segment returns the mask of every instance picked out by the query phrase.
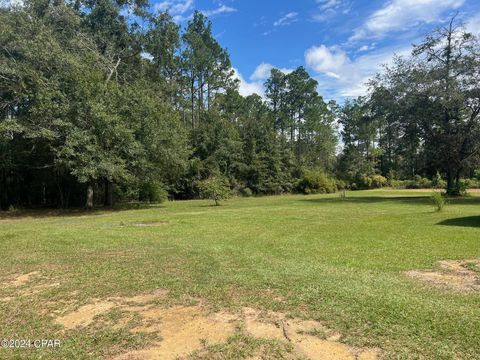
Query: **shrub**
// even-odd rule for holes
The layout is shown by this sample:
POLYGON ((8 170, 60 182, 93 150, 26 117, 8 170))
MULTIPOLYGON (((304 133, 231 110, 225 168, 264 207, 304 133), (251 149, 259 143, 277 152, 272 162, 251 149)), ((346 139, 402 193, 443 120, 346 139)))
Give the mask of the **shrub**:
POLYGON ((374 188, 381 188, 387 185, 388 182, 386 178, 380 175, 374 175, 372 176, 371 177, 371 187, 374 188))
POLYGON ((253 196, 253 192, 252 191, 249 187, 244 187, 246 188, 241 188, 240 190, 240 194, 245 197, 249 197, 253 196))
POLYGON ((480 169, 478 169, 474 171, 474 177, 476 180, 480 182, 480 169))
POLYGON ((140 201, 144 201, 152 203, 161 203, 168 199, 168 193, 165 189, 163 184, 161 182, 153 181, 148 181, 150 182, 145 182, 141 184, 139 191, 139 197, 140 201))
POLYGON ((461 179, 458 183, 456 190, 456 193, 463 196, 464 195, 467 193, 467 189, 469 188, 469 184, 468 180, 465 180, 461 179))
POLYGON ((305 194, 328 193, 334 193, 337 187, 335 179, 329 176, 320 170, 305 170, 302 178, 299 182, 297 188, 299 191, 305 194))
POLYGON ((357 174, 354 180, 355 180, 350 186, 352 190, 363 189, 368 189, 381 188, 388 185, 388 180, 384 177, 380 175, 367 175, 357 174))
POLYGON ((460 181, 464 183, 464 185, 465 189, 469 189, 480 188, 480 181, 474 178, 472 179, 465 179, 460 181))
POLYGON ((405 180, 395 180, 393 179, 389 181, 389 186, 396 189, 405 189, 407 184, 407 181, 405 180))
POLYGON ((336 186, 337 190, 345 190, 347 187, 346 183, 342 180, 340 180, 336 179, 336 186))
POLYGON ((433 192, 431 196, 431 199, 435 206, 436 211, 442 211, 445 205, 445 200, 441 193, 439 192, 433 192))
POLYGON ((433 177, 432 182, 432 187, 434 188, 441 189, 446 188, 446 181, 442 179, 442 178, 439 172, 437 171, 436 175, 433 177))
POLYGON ((411 180, 407 181, 406 186, 407 189, 425 189, 432 188, 432 181, 426 178, 424 178, 418 175, 415 175, 413 180, 411 180))
POLYGON ((215 203, 216 207, 220 205, 220 201, 228 199, 231 195, 231 192, 228 180, 222 177, 212 176, 204 180, 197 182, 197 186, 199 190, 200 196, 205 199, 212 199, 215 203))

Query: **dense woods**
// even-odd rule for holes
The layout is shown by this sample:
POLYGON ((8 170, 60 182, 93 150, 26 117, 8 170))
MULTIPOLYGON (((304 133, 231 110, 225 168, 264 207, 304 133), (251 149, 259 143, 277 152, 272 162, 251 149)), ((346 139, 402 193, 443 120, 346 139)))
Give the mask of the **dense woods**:
POLYGON ((462 178, 474 178, 478 167, 480 92, 480 60, 477 39, 452 22, 448 27, 430 35, 414 49, 411 58, 400 58, 371 81, 369 95, 340 104, 325 101, 317 91, 317 83, 302 66, 288 74, 274 68, 265 84, 265 98, 255 95, 243 97, 238 93, 238 84, 227 52, 212 35, 212 23, 198 11, 183 29, 166 13, 153 13, 146 1, 80 0, 74 2, 29 0, 21 6, 0 8, 0 207, 21 206, 92 206, 128 200, 160 201, 168 196, 177 199, 194 198, 202 195, 202 188, 207 183, 225 184, 233 193, 245 195, 335 191, 338 187, 369 188, 422 178, 446 185, 448 194, 459 194, 462 189, 462 178))

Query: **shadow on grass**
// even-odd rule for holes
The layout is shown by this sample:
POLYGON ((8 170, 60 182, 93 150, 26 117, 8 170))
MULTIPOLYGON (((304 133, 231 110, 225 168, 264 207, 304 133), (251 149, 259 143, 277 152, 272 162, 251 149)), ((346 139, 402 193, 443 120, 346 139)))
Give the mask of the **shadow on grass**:
MULTIPOLYGON (((370 204, 386 202, 397 202, 409 204, 414 204, 416 203, 424 205, 433 205, 429 194, 418 196, 357 196, 353 195, 349 196, 348 195, 344 198, 339 197, 317 198, 307 198, 299 200, 302 201, 320 203, 347 203, 370 204)), ((446 197, 447 205, 480 205, 480 197, 476 196, 468 196, 464 197, 446 197)))
POLYGON ((12 212, 6 211, 0 211, 0 220, 13 219, 18 219, 30 217, 31 218, 67 217, 85 216, 90 215, 95 216, 131 210, 137 210, 157 208, 161 208, 164 206, 160 204, 136 203, 125 203, 123 204, 118 204, 111 208, 105 207, 97 207, 91 210, 87 210, 83 208, 59 209, 49 208, 27 209, 20 209, 12 212))
POLYGON ((470 216, 466 217, 448 219, 444 220, 438 223, 437 225, 451 226, 472 227, 480 227, 480 216, 470 216))
POLYGON ((348 196, 344 198, 337 197, 321 198, 309 198, 301 199, 300 201, 312 202, 317 203, 355 203, 370 204, 395 201, 396 202, 403 202, 411 204, 416 202, 421 203, 430 203, 430 199, 426 196, 416 196, 406 197, 397 196, 399 197, 389 196, 350 196, 346 195, 348 196))

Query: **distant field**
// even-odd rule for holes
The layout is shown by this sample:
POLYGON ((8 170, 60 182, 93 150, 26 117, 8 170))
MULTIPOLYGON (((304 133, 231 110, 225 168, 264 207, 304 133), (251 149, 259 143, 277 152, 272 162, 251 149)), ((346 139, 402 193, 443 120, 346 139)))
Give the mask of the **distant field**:
POLYGON ((435 212, 426 192, 378 190, 348 193, 344 200, 339 195, 285 196, 233 199, 216 208, 207 201, 170 202, 159 206, 114 211, 76 212, 31 212, 0 215, 0 339, 60 339, 60 348, 0 349, 0 358, 65 359, 115 358, 120 359, 189 357, 193 359, 301 358, 360 359, 388 358, 480 359, 480 289, 478 284, 480 249, 480 194, 450 200, 442 213, 435 212), (459 262, 439 262, 445 260, 463 260, 459 262))

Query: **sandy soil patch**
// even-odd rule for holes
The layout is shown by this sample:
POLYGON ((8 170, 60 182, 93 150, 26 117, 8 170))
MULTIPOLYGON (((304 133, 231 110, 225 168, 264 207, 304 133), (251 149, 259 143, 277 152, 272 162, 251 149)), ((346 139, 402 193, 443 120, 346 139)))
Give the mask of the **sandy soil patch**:
POLYGON ((295 353, 300 356, 315 360, 372 360, 377 359, 379 355, 379 351, 375 349, 356 349, 339 342, 341 335, 330 330, 319 322, 311 320, 305 320, 296 318, 292 319, 286 317, 285 314, 272 312, 263 313, 253 309, 247 308, 243 310, 245 322, 246 331, 255 337, 273 339, 290 342, 294 347, 295 353), (318 336, 312 334, 319 333, 324 335, 324 339, 318 336))
POLYGON ((34 271, 26 274, 22 274, 15 277, 14 280, 9 283, 13 286, 18 287, 26 284, 32 280, 32 278, 41 276, 39 275, 41 274, 37 271, 34 271))
POLYGON ((438 262, 438 270, 415 270, 407 271, 405 274, 410 277, 421 280, 429 284, 446 288, 457 291, 480 291, 480 260, 476 259, 477 260, 446 260, 438 262))
POLYGON ((116 306, 114 302, 106 301, 102 302, 100 301, 92 304, 88 304, 81 307, 75 311, 66 315, 60 317, 56 319, 56 322, 62 325, 67 329, 72 329, 80 326, 84 327, 92 323, 95 317, 106 312, 116 306))
POLYGON ((54 288, 61 285, 59 282, 50 282, 46 283, 45 280, 51 281, 51 279, 46 279, 39 271, 34 271, 29 273, 16 275, 11 278, 10 281, 3 282, 0 288, 5 289, 10 292, 7 296, 0 298, 0 301, 11 301, 18 297, 34 295, 48 289, 54 288), (13 290, 14 294, 11 294, 13 290))
POLYGON ((239 313, 215 312, 201 302, 197 305, 165 307, 159 305, 154 302, 166 296, 168 292, 161 290, 152 293, 126 298, 116 297, 102 301, 98 300, 83 306, 72 312, 58 317, 55 321, 68 329, 81 328, 96 322, 97 317, 114 309, 121 310, 125 319, 114 326, 127 325, 128 319, 138 315, 141 320, 139 325, 130 329, 131 332, 153 333, 158 334, 158 339, 147 348, 135 350, 117 356, 115 360, 159 359, 164 360, 184 358, 193 352, 205 350, 208 345, 223 343, 239 329, 254 337, 272 339, 292 344, 296 356, 313 359, 332 360, 376 360, 380 351, 373 349, 359 349, 348 346, 340 342, 341 335, 330 330, 317 321, 298 319, 292 319, 281 313, 261 311, 245 307, 239 313))

